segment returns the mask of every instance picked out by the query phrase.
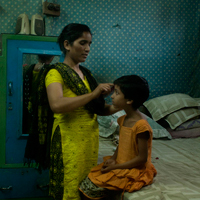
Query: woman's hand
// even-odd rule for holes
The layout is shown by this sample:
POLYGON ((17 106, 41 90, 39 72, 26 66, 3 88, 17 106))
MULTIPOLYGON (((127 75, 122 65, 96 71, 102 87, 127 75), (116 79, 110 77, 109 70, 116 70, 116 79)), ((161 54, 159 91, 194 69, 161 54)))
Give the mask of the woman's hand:
POLYGON ((113 85, 112 83, 101 83, 103 84, 99 84, 92 93, 94 98, 94 99, 99 97, 101 94, 106 95, 110 94, 111 93, 111 89, 113 85))

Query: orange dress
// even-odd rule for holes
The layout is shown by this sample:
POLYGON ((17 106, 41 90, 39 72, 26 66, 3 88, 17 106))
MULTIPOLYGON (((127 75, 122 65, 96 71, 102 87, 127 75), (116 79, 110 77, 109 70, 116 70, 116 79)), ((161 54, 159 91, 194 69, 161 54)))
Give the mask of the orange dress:
MULTIPOLYGON (((150 136, 148 140, 148 159, 144 166, 130 169, 116 169, 104 174, 101 173, 101 169, 103 165, 103 163, 93 168, 92 169, 88 176, 91 181, 97 186, 102 188, 106 188, 110 190, 121 190, 131 192, 139 190, 144 186, 151 184, 153 181, 154 176, 156 176, 157 172, 155 168, 151 162, 152 140, 153 135, 151 127, 145 119, 142 119, 136 122, 132 128, 122 126, 125 118, 125 115, 117 119, 120 126, 119 141, 118 151, 117 160, 116 158, 117 163, 123 163, 128 161, 132 159, 138 155, 138 144, 136 138, 137 134, 147 131, 149 132, 150 136)), ((108 159, 109 157, 104 157, 104 161, 108 159)))

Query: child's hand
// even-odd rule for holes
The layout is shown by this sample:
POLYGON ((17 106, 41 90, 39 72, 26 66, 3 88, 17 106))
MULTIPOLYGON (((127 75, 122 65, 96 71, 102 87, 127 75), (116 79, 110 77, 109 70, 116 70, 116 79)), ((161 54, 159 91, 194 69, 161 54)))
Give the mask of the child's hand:
POLYGON ((116 164, 116 160, 112 159, 108 159, 108 161, 107 159, 101 169, 101 170, 102 173, 106 173, 113 169, 114 169, 114 165, 116 164))
POLYGON ((103 164, 108 166, 109 165, 116 164, 116 160, 115 160, 111 158, 107 160, 104 162, 105 163, 103 164))
POLYGON ((111 165, 107 166, 104 165, 101 169, 101 170, 102 173, 106 173, 114 169, 114 167, 113 166, 115 165, 111 165))

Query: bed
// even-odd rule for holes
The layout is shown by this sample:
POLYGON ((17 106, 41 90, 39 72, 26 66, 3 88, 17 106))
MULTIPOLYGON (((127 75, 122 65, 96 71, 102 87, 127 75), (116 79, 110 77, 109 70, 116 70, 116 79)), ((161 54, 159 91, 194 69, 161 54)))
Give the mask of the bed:
MULTIPOLYGON (((200 126, 199 98, 194 99, 187 95, 183 94, 174 94, 172 95, 168 95, 147 101, 144 105, 145 109, 141 109, 153 130, 152 162, 157 170, 158 173, 154 180, 153 184, 145 187, 139 191, 131 193, 125 192, 124 196, 124 200, 196 200, 200 200, 200 126), (165 111, 168 110, 164 115, 162 110, 156 116, 154 112, 155 110, 157 112, 159 103, 163 105, 160 107, 166 106, 165 111), (166 103, 170 103, 173 107, 178 106, 173 109, 161 103, 164 98, 166 103), (184 106, 179 105, 181 100, 184 101, 184 106), (156 108, 152 112, 151 107, 156 108), (186 104, 187 100, 190 104, 186 104), (181 115, 185 115, 179 119, 181 115), (180 101, 176 98, 180 98, 180 101)), ((118 141, 118 126, 116 121, 118 117, 125 114, 121 111, 112 116, 102 117, 98 116, 98 119, 100 132, 99 155, 98 162, 101 163, 105 155, 112 155, 117 147, 118 141)))

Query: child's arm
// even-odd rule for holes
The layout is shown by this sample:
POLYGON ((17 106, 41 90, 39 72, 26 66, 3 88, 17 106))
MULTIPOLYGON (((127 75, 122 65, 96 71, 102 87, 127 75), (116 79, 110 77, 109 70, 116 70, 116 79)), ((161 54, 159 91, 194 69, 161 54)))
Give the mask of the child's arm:
POLYGON ((106 173, 112 170, 117 169, 130 169, 136 167, 137 167, 146 163, 147 162, 148 154, 148 146, 149 132, 145 132, 137 135, 138 145, 138 156, 137 156, 131 160, 121 164, 109 165, 105 165, 104 163, 104 168, 102 168, 101 172, 104 173, 106 173))

